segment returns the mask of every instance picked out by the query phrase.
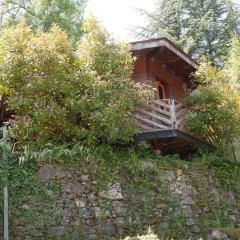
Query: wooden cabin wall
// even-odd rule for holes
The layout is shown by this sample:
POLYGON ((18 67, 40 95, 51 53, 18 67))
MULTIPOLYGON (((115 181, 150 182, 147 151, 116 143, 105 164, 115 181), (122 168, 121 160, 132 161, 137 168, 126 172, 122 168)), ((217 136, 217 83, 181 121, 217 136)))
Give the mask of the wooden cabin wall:
POLYGON ((148 63, 144 57, 143 56, 139 56, 135 62, 134 66, 133 75, 132 77, 135 82, 145 84, 151 87, 156 88, 155 80, 152 77, 149 71, 149 67, 148 63))
POLYGON ((166 98, 172 98, 178 100, 180 100, 186 96, 186 85, 184 80, 179 77, 175 75, 170 70, 164 69, 163 65, 157 63, 151 60, 147 60, 142 56, 138 56, 137 60, 135 61, 133 75, 132 77, 135 82, 146 84, 154 88, 155 88, 155 94, 154 98, 157 99, 158 97, 157 88, 157 84, 156 79, 159 79, 164 86, 164 87, 166 91, 166 98))
POLYGON ((154 79, 159 79, 162 84, 163 84, 166 90, 166 97, 178 100, 180 100, 186 96, 186 85, 184 81, 184 80, 177 76, 169 70, 168 70, 161 65, 151 61, 150 64, 150 72, 154 79))

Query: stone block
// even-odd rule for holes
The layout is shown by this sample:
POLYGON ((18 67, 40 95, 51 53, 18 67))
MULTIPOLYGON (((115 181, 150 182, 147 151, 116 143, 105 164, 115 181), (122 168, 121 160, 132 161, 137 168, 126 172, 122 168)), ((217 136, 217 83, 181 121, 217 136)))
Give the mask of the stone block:
POLYGON ((83 184, 77 182, 75 183, 68 182, 70 183, 65 183, 61 184, 62 192, 70 194, 79 194, 79 195, 83 194, 86 190, 86 186, 83 184))
POLYGON ((116 216, 123 216, 127 213, 128 209, 127 203, 126 205, 124 202, 120 201, 115 201, 112 203, 116 216))
POLYGON ((201 230, 197 225, 193 225, 192 228, 191 232, 195 234, 199 234, 201 231, 201 230))
POLYGON ((167 222, 161 222, 160 224, 160 228, 165 229, 169 228, 169 223, 167 222))
POLYGON ((165 171, 165 179, 170 182, 173 182, 175 177, 174 172, 172 171, 165 171))
POLYGON ((70 208, 65 208, 64 211, 64 216, 69 217, 71 217, 73 214, 73 210, 70 208))
POLYGON ((59 177, 57 178, 70 177, 71 175, 72 174, 68 171, 63 171, 60 167, 48 164, 46 164, 39 169, 37 173, 38 178, 43 182, 46 182, 52 180, 54 178, 59 177))
POLYGON ((96 218, 99 218, 101 215, 101 209, 98 207, 94 207, 94 214, 96 218))
POLYGON ((227 234, 224 233, 218 230, 212 230, 211 232, 207 233, 206 240, 225 240, 229 239, 227 235, 227 234))
POLYGON ((74 201, 76 206, 79 208, 84 208, 86 205, 84 200, 80 199, 75 199, 74 201))
POLYGON ((113 223, 112 220, 108 219, 106 221, 105 229, 108 236, 115 236, 116 234, 116 228, 113 223))
POLYGON ((191 205, 195 202, 193 200, 190 196, 187 196, 183 198, 181 202, 182 205, 191 205))
POLYGON ((150 162, 142 162, 142 168, 145 169, 155 169, 156 167, 156 165, 154 163, 150 162))
POLYGON ((89 175, 81 175, 80 179, 82 182, 86 182, 89 181, 89 175))
POLYGON ((70 218, 64 216, 61 221, 60 224, 63 226, 68 226, 70 223, 70 218))
POLYGON ((64 235, 65 234, 65 230, 63 226, 55 226, 48 229, 48 236, 52 237, 56 236, 54 237, 60 237, 64 235))
POLYGON ((183 175, 183 171, 180 169, 177 170, 177 175, 179 176, 183 175))
POLYGON ((116 183, 114 184, 107 189, 107 191, 103 191, 100 193, 100 197, 112 200, 122 200, 123 198, 122 191, 120 183, 116 183))
POLYGON ((88 237, 89 240, 94 240, 98 238, 96 234, 89 234, 88 237))
POLYGON ((189 218, 189 220, 188 218, 186 222, 187 226, 191 226, 195 224, 195 220, 193 218, 189 218))
POLYGON ((117 235, 119 236, 123 235, 124 231, 124 218, 122 217, 116 217, 118 218, 114 219, 114 224, 116 227, 117 235))

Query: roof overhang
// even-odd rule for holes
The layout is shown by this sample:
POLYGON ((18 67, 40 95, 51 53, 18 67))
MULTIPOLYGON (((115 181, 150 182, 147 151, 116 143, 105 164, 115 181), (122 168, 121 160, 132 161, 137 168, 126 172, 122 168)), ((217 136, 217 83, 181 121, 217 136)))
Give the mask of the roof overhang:
POLYGON ((131 49, 133 52, 138 51, 149 49, 157 48, 161 47, 165 47, 178 56, 182 59, 187 63, 197 70, 199 65, 198 64, 194 59, 193 59, 186 53, 178 47, 172 42, 166 38, 160 38, 158 39, 153 39, 141 41, 133 42, 129 43, 131 44, 131 49))
POLYGON ((134 56, 140 57, 141 56, 150 61, 160 64, 169 71, 180 77, 185 80, 188 85, 192 85, 191 81, 192 79, 193 73, 197 71, 199 66, 197 62, 193 58, 178 47, 172 42, 166 38, 160 38, 158 39, 153 39, 135 42, 130 43, 132 52, 134 56))

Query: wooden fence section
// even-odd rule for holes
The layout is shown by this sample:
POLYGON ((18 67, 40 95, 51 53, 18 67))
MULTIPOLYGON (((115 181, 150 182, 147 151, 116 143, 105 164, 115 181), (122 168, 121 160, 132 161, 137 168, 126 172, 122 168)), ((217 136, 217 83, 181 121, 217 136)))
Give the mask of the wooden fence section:
POLYGON ((184 121, 188 113, 188 109, 179 102, 175 100, 169 99, 163 99, 161 100, 154 100, 150 102, 147 106, 140 106, 136 108, 132 115, 136 121, 138 127, 140 132, 146 132, 164 130, 173 129, 177 129, 184 130, 184 121))

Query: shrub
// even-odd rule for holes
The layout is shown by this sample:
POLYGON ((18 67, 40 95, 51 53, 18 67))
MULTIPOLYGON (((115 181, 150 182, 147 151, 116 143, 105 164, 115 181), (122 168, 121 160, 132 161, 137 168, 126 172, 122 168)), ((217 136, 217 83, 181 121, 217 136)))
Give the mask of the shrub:
POLYGON ((239 137, 240 131, 240 117, 239 112, 240 108, 239 102, 240 98, 229 77, 223 71, 211 66, 209 62, 203 61, 198 71, 195 75, 195 81, 198 81, 199 86, 196 90, 189 94, 186 100, 187 105, 190 107, 191 111, 186 123, 187 128, 191 133, 204 140, 208 140, 217 146, 230 149, 235 138, 239 137))
POLYGON ((77 51, 73 49, 67 35, 59 28, 55 26, 47 34, 40 31, 35 33, 23 23, 5 31, 0 42, 0 86, 6 88, 10 93, 7 100, 8 107, 17 115, 11 130, 12 136, 22 143, 28 143, 39 146, 48 142, 54 142, 58 143, 80 141, 84 144, 90 145, 95 144, 111 144, 121 142, 125 143, 130 141, 136 131, 135 125, 128 113, 133 109, 135 105, 143 102, 146 91, 141 87, 131 83, 130 78, 133 64, 133 60, 128 45, 120 43, 115 43, 92 16, 85 24, 85 34, 79 44, 77 51))

